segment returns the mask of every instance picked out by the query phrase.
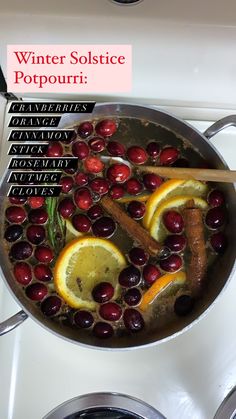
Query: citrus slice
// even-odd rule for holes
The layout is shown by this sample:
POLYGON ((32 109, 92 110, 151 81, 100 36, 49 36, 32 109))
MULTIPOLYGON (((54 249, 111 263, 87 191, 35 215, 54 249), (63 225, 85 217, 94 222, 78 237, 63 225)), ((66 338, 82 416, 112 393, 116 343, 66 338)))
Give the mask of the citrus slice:
POLYGON ((151 220, 149 229, 151 236, 159 242, 163 242, 163 241, 168 233, 162 221, 162 217, 164 212, 170 209, 177 209, 185 206, 188 201, 193 201, 195 206, 202 209, 202 210, 206 210, 208 206, 207 202, 201 198, 195 196, 187 195, 179 195, 166 200, 159 205, 154 214, 151 220))
POLYGON ((172 284, 173 285, 182 285, 185 283, 186 279, 186 273, 183 271, 178 271, 180 272, 166 274, 161 277, 155 281, 151 287, 143 294, 143 297, 139 306, 139 310, 145 311, 147 310, 149 306, 160 293, 172 284))
POLYGON ((80 232, 75 229, 72 224, 70 220, 68 219, 66 219, 66 233, 65 240, 66 244, 73 240, 77 237, 83 236, 83 233, 80 232))
POLYGON ((168 199, 173 196, 181 195, 185 195, 204 196, 207 191, 207 185, 201 182, 194 179, 188 180, 175 179, 171 179, 161 184, 159 188, 153 193, 147 201, 146 206, 146 211, 145 215, 143 219, 143 223, 144 227, 148 229, 150 225, 153 215, 157 208, 163 201, 168 199))
POLYGON ((115 299, 119 291, 118 276, 120 272, 126 265, 126 259, 116 246, 109 240, 91 237, 82 237, 71 242, 62 250, 56 262, 54 270, 54 279, 55 287, 60 296, 65 300, 68 305, 74 308, 85 308, 91 310, 95 310, 97 304, 93 301, 91 293, 95 285, 101 282, 109 282, 115 287, 115 299))

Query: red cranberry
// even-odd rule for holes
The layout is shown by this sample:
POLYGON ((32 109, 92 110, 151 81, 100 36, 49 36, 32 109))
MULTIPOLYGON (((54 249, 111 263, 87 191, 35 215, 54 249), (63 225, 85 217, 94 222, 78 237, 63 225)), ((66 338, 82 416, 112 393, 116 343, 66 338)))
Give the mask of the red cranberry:
POLYGON ((50 317, 56 314, 60 310, 62 302, 60 298, 56 296, 53 295, 46 298, 41 304, 41 310, 44 315, 48 317, 50 317))
POLYGON ((161 273, 160 271, 155 265, 151 264, 148 264, 144 267, 143 272, 143 277, 147 285, 150 286, 159 278, 161 277, 161 273))
POLYGON ((73 178, 69 176, 64 176, 66 177, 62 177, 59 183, 62 187, 61 189, 62 193, 66 193, 66 194, 72 189, 74 182, 73 183, 73 178))
POLYGON ((131 308, 127 308, 124 312, 123 318, 125 327, 130 331, 133 332, 137 332, 141 331, 144 327, 145 325, 144 320, 140 312, 135 309, 131 308))
POLYGON ((131 262, 132 263, 137 266, 141 266, 145 265, 148 259, 148 255, 143 249, 138 247, 133 247, 129 252, 129 258, 131 262))
POLYGON ((179 316, 184 316, 188 314, 193 310, 194 306, 194 300, 191 296, 187 295, 180 295, 176 300, 174 305, 174 309, 175 313, 179 316))
POLYGON ((51 142, 48 147, 47 149, 46 156, 49 157, 61 157, 63 154, 63 148, 60 142, 51 142))
POLYGON ((172 252, 176 253, 183 251, 186 245, 186 240, 185 236, 181 235, 170 235, 166 238, 165 243, 165 244, 172 252))
POLYGON ((6 217, 9 222, 19 224, 23 223, 26 219, 26 212, 24 209, 24 208, 16 206, 11 206, 6 209, 6 217))
POLYGON ((10 256, 17 260, 24 260, 29 258, 32 254, 33 250, 32 245, 25 241, 18 241, 12 245, 10 252, 10 256))
POLYGON ((122 310, 120 306, 114 302, 109 302, 100 306, 99 313, 100 316, 105 320, 112 321, 116 321, 120 319, 122 315, 122 310))
POLYGON ((162 150, 160 154, 160 163, 163 165, 170 165, 176 161, 178 159, 179 155, 179 150, 173 147, 167 147, 163 149, 162 150))
POLYGON ((23 205, 26 202, 27 198, 23 197, 12 197, 14 196, 8 198, 10 203, 13 204, 19 205, 23 205))
POLYGON ((96 177, 90 181, 89 185, 92 190, 93 191, 100 194, 101 195, 103 195, 107 193, 109 189, 109 184, 107 180, 101 177, 96 177))
POLYGON ((32 243, 36 245, 40 244, 41 243, 45 240, 46 235, 44 227, 40 225, 31 225, 27 227, 26 234, 28 240, 32 243))
POLYGON ((182 231, 184 226, 184 222, 182 217, 181 214, 176 211, 172 210, 171 210, 164 213, 163 220, 164 224, 168 231, 169 231, 172 233, 181 233, 182 231))
POLYGON ((111 237, 114 233, 116 228, 116 224, 112 218, 110 217, 104 216, 96 220, 92 226, 92 231, 95 236, 105 238, 111 237))
POLYGON ((147 145, 146 150, 148 154, 151 158, 156 159, 159 155, 160 151, 160 147, 159 143, 155 142, 156 141, 152 141, 147 145))
POLYGON ((45 202, 45 198, 43 197, 29 197, 28 199, 28 203, 31 208, 34 209, 39 208, 43 206, 45 202))
POLYGON ((47 282, 51 280, 52 280, 53 277, 51 269, 46 265, 42 264, 38 264, 34 266, 34 274, 36 279, 43 282, 47 282))
POLYGON ((80 137, 84 139, 85 138, 89 137, 93 132, 93 125, 88 121, 83 121, 78 127, 77 131, 80 137))
POLYGON ((116 141, 109 141, 107 145, 107 150, 110 155, 117 157, 123 157, 125 154, 125 146, 122 144, 116 141))
POLYGON ((138 285, 141 279, 141 275, 139 269, 132 265, 129 265, 129 266, 125 268, 120 272, 119 277, 118 279, 121 286, 129 288, 138 285))
POLYGON ((96 204, 92 206, 87 212, 88 217, 92 220, 96 220, 96 219, 101 217, 103 215, 103 211, 101 206, 97 204, 96 204))
POLYGON ((52 250, 49 247, 41 245, 35 249, 34 255, 36 259, 40 262, 45 263, 50 263, 53 259, 53 254, 52 250))
POLYGON ((112 337, 114 333, 112 326, 108 323, 104 322, 97 322, 94 327, 93 329, 93 333, 96 337, 104 339, 112 337))
POLYGON ((32 278, 31 266, 24 262, 19 262, 14 265, 14 276, 17 282, 24 286, 29 284, 31 282, 32 278))
POLYGON ((71 217, 75 210, 75 206, 72 200, 73 199, 68 198, 64 198, 59 204, 58 206, 58 210, 61 216, 66 219, 71 217))
POLYGON ((124 301, 130 306, 136 306, 140 303, 142 296, 142 295, 139 289, 137 288, 129 288, 124 295, 124 301))
POLYGON ((35 283, 28 286, 25 291, 28 298, 29 298, 34 301, 40 301, 46 296, 48 291, 46 286, 43 284, 39 283, 35 283))
POLYGON ((88 175, 83 172, 78 172, 75 176, 75 180, 76 184, 80 186, 84 186, 88 184, 89 179, 88 175))
POLYGON ((163 180, 161 177, 155 174, 149 173, 143 175, 143 181, 145 186, 148 191, 152 192, 154 191, 162 184, 163 180))
POLYGON ((93 300, 101 304, 102 303, 108 302, 113 296, 114 294, 114 287, 108 282, 101 282, 95 286, 92 292, 93 300))
POLYGON ((87 328, 91 327, 94 322, 94 319, 92 314, 88 311, 84 310, 79 310, 81 311, 77 311, 74 316, 74 320, 75 324, 81 328, 87 328))
POLYGON ((173 254, 167 258, 160 261, 160 265, 161 269, 167 272, 175 272, 179 270, 182 266, 183 262, 182 263, 182 259, 179 255, 173 254))
POLYGON ((23 234, 23 228, 21 225, 17 224, 12 224, 7 227, 4 234, 4 238, 9 242, 13 242, 19 239, 23 234))
POLYGON ((114 120, 106 119, 97 123, 95 127, 95 130, 97 134, 103 137, 109 137, 113 135, 117 130, 117 124, 114 120))
POLYGON ((214 251, 219 254, 223 254, 227 246, 227 239, 224 233, 220 232, 216 232, 218 233, 213 234, 210 239, 210 243, 214 251))
POLYGON ((99 157, 95 156, 90 156, 85 160, 84 165, 85 170, 89 172, 90 173, 95 173, 93 174, 101 173, 103 170, 105 166, 103 162, 101 161, 99 157))
POLYGON ((136 220, 140 219, 144 216, 146 208, 144 203, 143 202, 135 201, 131 201, 128 205, 127 210, 129 214, 132 218, 136 220))
POLYGON ((207 199, 210 206, 213 207, 218 207, 224 204, 225 201, 224 196, 222 192, 218 190, 212 190, 209 194, 207 199))
POLYGON ((212 229, 216 229, 219 228, 224 225, 225 221, 225 211, 220 207, 214 207, 210 209, 209 210, 206 215, 206 219, 205 220, 208 227, 212 229))
POLYGON ((91 226, 91 222, 87 216, 83 214, 75 214, 72 219, 72 223, 75 229, 80 232, 87 232, 90 230, 91 226))
POLYGON ((128 179, 125 185, 126 190, 128 194, 132 195, 136 195, 140 193, 142 191, 143 187, 140 181, 135 178, 132 178, 128 179))
POLYGON ((48 215, 46 211, 42 208, 37 208, 39 209, 33 209, 29 212, 28 216, 30 223, 35 224, 45 224, 48 219, 48 215))
POLYGON ((188 168, 189 166, 189 161, 187 159, 183 158, 179 158, 171 165, 174 167, 188 168))
POLYGON ((110 189, 109 193, 112 199, 119 199, 123 197, 125 193, 125 191, 122 185, 112 185, 110 189))
POLYGON ((104 139, 99 137, 92 137, 88 142, 90 149, 94 152, 102 152, 105 148, 106 144, 104 139))
POLYGON ((83 187, 76 190, 74 196, 74 200, 77 207, 82 210, 88 210, 91 206, 93 202, 92 199, 91 193, 88 188, 84 187, 83 187))
POLYGON ((75 141, 72 145, 72 154, 77 157, 78 157, 79 160, 83 160, 88 157, 89 153, 89 148, 87 144, 83 141, 75 141))
POLYGON ((128 148, 127 152, 127 156, 130 161, 135 164, 140 165, 138 164, 143 164, 147 161, 148 157, 148 155, 146 151, 142 147, 136 146, 132 146, 128 148))
POLYGON ((122 163, 115 163, 110 166, 107 171, 107 177, 111 182, 116 183, 123 183, 130 177, 131 173, 130 167, 122 163))

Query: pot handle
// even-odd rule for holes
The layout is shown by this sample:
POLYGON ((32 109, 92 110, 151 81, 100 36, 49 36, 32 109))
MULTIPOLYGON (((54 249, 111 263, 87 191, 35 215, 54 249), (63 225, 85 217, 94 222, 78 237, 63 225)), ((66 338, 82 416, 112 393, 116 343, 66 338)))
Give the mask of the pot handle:
POLYGON ((18 326, 24 321, 28 318, 28 315, 22 310, 20 311, 8 319, 0 323, 0 336, 1 336, 9 332, 18 326))
POLYGON ((225 117, 216 122, 207 129, 203 134, 207 139, 209 139, 216 135, 216 134, 222 130, 231 126, 235 126, 236 128, 236 115, 232 115, 225 117))

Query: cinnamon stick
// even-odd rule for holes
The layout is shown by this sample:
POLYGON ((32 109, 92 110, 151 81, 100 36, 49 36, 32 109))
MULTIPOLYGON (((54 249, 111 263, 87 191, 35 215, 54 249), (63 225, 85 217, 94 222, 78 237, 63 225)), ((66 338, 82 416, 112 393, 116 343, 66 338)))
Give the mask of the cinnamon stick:
POLYGON ((155 256, 160 255, 163 249, 162 245, 152 238, 148 232, 137 222, 127 215, 125 211, 120 207, 120 205, 115 202, 108 196, 104 196, 100 202, 103 207, 119 224, 122 229, 123 229, 148 252, 151 256, 155 256))

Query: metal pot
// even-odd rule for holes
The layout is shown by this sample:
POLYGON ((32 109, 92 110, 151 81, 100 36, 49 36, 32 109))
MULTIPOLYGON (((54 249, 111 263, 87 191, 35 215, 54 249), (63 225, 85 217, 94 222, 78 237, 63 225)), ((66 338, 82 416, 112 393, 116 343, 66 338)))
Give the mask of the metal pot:
MULTIPOLYGON (((55 334, 72 342, 92 347, 113 348, 132 348, 151 345, 165 341, 178 335, 192 326, 206 313, 229 282, 232 276, 235 267, 236 245, 236 197, 234 184, 222 184, 221 187, 224 191, 228 205, 228 223, 226 231, 230 245, 223 256, 216 262, 209 275, 214 279, 208 281, 208 286, 203 298, 199 301, 193 314, 177 321, 164 328, 140 333, 130 336, 109 339, 106 341, 98 340, 88 333, 65 325, 58 324, 44 317, 35 305, 27 299, 24 293, 16 283, 11 273, 9 260, 2 241, 0 245, 0 260, 1 272, 6 284, 18 302, 24 309, 0 325, 0 336, 8 332, 20 324, 29 316, 55 334)), ((221 169, 228 169, 226 163, 209 140, 221 130, 231 125, 236 126, 236 115, 227 117, 215 123, 202 134, 187 123, 165 112, 150 108, 135 105, 106 103, 96 105, 92 114, 92 118, 115 117, 127 117, 132 118, 133 129, 131 139, 135 138, 135 143, 143 144, 147 138, 147 131, 135 130, 135 120, 146 120, 158 125, 155 131, 155 137, 158 133, 158 140, 166 145, 172 145, 186 148, 186 144, 192 146, 186 150, 191 159, 195 159, 196 164, 205 159, 210 162, 213 167, 221 169)), ((62 116, 60 128, 71 126, 86 118, 80 114, 71 114, 62 116)), ((0 192, 2 196, 6 196, 8 185, 6 180, 9 175, 8 171, 1 181, 0 192)), ((0 207, 1 214, 4 209, 0 207)))

